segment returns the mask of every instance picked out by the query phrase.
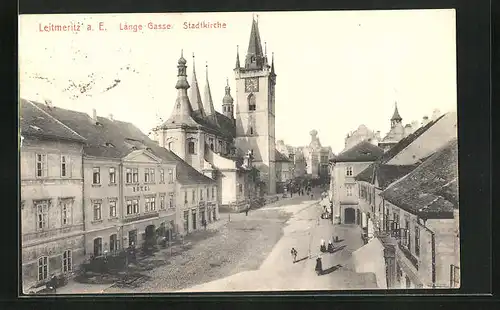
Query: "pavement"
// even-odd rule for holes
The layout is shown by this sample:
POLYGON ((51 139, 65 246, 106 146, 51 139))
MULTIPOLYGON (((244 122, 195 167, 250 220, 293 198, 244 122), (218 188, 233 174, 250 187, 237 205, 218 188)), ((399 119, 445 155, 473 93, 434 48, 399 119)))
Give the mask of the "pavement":
POLYGON ((268 256, 257 270, 241 272, 231 276, 181 290, 181 292, 250 291, 316 290, 377 289, 375 275, 371 273, 356 273, 351 253, 362 246, 361 229, 355 225, 332 225, 331 220, 319 219, 323 209, 318 200, 307 200, 299 202, 292 200, 286 204, 264 207, 268 210, 281 209, 294 213, 284 229, 284 234, 268 256), (322 254, 318 249, 322 238, 326 242, 334 236, 339 236, 340 242, 334 244, 336 252, 332 254, 322 254), (319 276, 315 272, 316 257, 322 256, 324 274, 319 276), (293 246, 298 251, 297 262, 293 263, 290 251, 293 246))

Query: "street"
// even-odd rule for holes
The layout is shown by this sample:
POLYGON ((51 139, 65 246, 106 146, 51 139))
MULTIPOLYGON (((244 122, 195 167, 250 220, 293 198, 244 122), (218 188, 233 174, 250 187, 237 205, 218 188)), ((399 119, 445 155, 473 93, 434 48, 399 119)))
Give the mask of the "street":
POLYGON ((304 196, 282 199, 268 206, 249 212, 248 216, 243 213, 231 214, 229 222, 229 214, 221 214, 221 219, 205 230, 194 232, 190 238, 191 247, 170 256, 168 248, 157 252, 149 261, 160 262, 156 268, 145 272, 145 280, 133 287, 99 286, 88 284, 72 283, 58 290, 58 294, 78 293, 83 290, 98 293, 121 293, 225 291, 326 290, 376 288, 374 274, 359 274, 355 272, 351 260, 351 253, 362 245, 360 229, 356 226, 344 225, 333 226, 330 220, 319 219, 323 207, 319 205, 320 198, 319 190, 315 190, 315 199, 304 196), (327 241, 337 235, 340 241, 334 244, 336 253, 322 255, 324 275, 318 276, 314 269, 321 239, 327 241), (290 251, 293 246, 298 251, 297 262, 293 263, 290 251))

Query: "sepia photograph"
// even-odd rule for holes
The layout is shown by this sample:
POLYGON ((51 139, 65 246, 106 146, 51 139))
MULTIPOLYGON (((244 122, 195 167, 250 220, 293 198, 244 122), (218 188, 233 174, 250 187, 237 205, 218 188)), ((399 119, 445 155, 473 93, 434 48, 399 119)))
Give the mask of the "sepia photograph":
POLYGON ((460 253, 457 100, 456 11, 452 9, 408 10, 113 14, 28 14, 19 16, 19 76, 20 248, 19 266, 23 296, 163 293, 387 290, 426 289, 446 290, 460 288, 460 253))

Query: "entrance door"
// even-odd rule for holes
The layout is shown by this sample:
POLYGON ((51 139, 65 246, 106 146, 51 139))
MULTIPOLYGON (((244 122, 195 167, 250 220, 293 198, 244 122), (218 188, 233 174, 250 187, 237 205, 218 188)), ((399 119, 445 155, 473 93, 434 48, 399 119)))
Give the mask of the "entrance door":
POLYGON ((114 234, 110 236, 110 252, 114 252, 118 250, 117 237, 117 236, 118 235, 114 234))
POLYGON ((129 238, 129 246, 136 245, 137 241, 137 230, 131 230, 133 231, 129 231, 128 236, 129 234, 128 240, 129 238))
POLYGON ((356 219, 356 214, 355 209, 351 208, 346 208, 344 212, 344 223, 347 224, 354 224, 356 219))
POLYGON ((196 212, 194 209, 192 212, 192 226, 193 230, 196 230, 197 228, 197 219, 196 212))
POLYGON ((97 257, 102 255, 102 238, 98 238, 94 239, 94 257, 97 257))
POLYGON ((155 225, 150 225, 146 227, 145 232, 145 237, 146 241, 150 242, 154 240, 155 240, 155 225))

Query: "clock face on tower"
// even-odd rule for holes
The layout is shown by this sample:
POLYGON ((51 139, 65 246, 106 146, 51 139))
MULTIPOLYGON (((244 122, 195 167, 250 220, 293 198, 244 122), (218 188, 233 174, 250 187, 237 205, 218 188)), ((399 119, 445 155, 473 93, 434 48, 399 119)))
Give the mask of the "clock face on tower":
POLYGON ((259 90, 259 79, 257 78, 249 78, 245 80, 245 91, 248 92, 258 92, 259 90))

